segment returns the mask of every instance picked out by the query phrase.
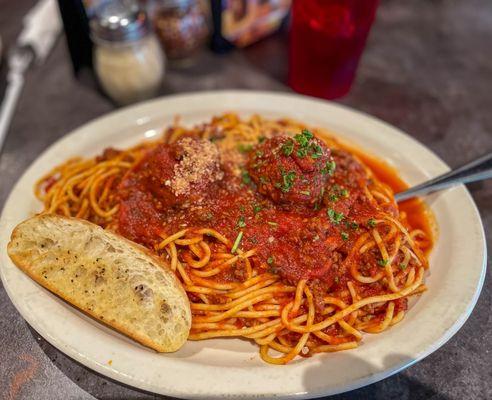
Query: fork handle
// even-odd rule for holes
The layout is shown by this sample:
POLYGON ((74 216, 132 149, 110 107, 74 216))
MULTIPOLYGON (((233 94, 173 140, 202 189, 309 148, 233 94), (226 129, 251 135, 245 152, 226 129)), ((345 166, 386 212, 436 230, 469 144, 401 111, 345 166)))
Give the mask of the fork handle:
POLYGON ((492 178, 492 152, 479 158, 460 167, 411 188, 405 191, 396 194, 394 199, 398 202, 414 197, 427 194, 454 186, 487 179, 492 178))

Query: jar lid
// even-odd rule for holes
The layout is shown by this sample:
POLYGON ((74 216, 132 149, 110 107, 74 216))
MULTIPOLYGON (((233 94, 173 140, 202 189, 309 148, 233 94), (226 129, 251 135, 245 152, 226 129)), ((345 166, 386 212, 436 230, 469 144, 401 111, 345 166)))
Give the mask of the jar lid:
POLYGON ((135 0, 105 0, 96 9, 93 17, 90 22, 91 36, 94 41, 119 42, 127 42, 140 39, 148 34, 150 30, 150 23, 146 13, 135 0))
POLYGON ((191 5, 196 1, 192 0, 159 0, 157 1, 156 2, 157 6, 161 8, 178 8, 187 7, 191 5))

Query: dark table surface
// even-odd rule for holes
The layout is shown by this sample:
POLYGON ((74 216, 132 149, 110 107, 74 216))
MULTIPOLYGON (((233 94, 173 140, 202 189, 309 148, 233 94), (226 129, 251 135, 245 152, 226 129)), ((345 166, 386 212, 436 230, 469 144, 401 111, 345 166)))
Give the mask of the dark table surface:
MULTIPOLYGON (((453 167, 492 149, 492 5, 489 0, 389 0, 382 2, 353 90, 341 102, 356 109, 363 110, 400 128, 428 146, 453 167)), ((29 73, 0 161, 0 207, 23 171, 42 150, 66 133, 86 122, 114 109, 113 105, 87 84, 73 78, 64 41, 60 39, 44 65, 33 68, 29 73)), ((464 327, 443 347, 417 364, 394 376, 364 388, 333 397, 339 399, 492 399, 492 285, 489 273, 476 307, 464 327)), ((22 319, 0 286, 0 399, 148 399, 157 397, 119 384, 94 373, 73 361, 47 343, 22 319)), ((199 60, 199 66, 186 69, 169 71, 161 94, 191 91, 232 88, 290 91, 284 84, 286 69, 285 51, 286 47, 285 35, 279 34, 244 51, 221 56, 204 53, 199 60)), ((4 44, 12 43, 20 29, 22 17, 34 2, 30 0, 0 0, 0 31, 4 44)), ((470 185, 470 190, 481 212, 490 246, 492 222, 492 183, 487 182, 470 185)))

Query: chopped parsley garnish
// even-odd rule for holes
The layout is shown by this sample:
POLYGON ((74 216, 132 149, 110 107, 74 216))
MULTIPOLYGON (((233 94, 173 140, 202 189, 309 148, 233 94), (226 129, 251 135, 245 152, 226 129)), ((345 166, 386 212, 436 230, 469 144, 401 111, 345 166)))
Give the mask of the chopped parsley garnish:
POLYGON ((290 156, 292 153, 294 148, 294 144, 293 140, 288 140, 287 142, 282 145, 281 149, 282 153, 286 156, 290 156))
POLYGON ((242 239, 243 235, 243 231, 240 231, 237 236, 233 245, 232 250, 231 248, 231 253, 235 254, 237 250, 242 239))
POLYGON ((289 192, 293 185, 296 177, 296 173, 294 171, 290 171, 286 173, 283 171, 281 171, 282 177, 283 182, 282 182, 280 187, 283 193, 289 192))
POLYGON ((304 158, 307 154, 307 149, 305 148, 299 148, 296 153, 299 158, 304 158))
POLYGON ((263 155, 264 154, 263 151, 257 150, 256 153, 255 153, 258 158, 261 158, 263 155))
POLYGON ((267 221, 267 224, 272 225, 270 226, 277 227, 278 225, 278 223, 270 221, 267 221))
POLYGON ((336 165, 335 161, 328 161, 323 169, 321 170, 322 174, 326 175, 327 174, 331 176, 335 172, 336 166, 336 165))
POLYGON ((270 256, 269 258, 268 256, 267 263, 267 264, 272 265, 274 262, 274 257, 270 256))
POLYGON ((405 270, 407 268, 407 264, 401 263, 400 262, 399 267, 401 270, 405 270))
POLYGON ((244 216, 240 216, 238 220, 237 225, 240 228, 244 228, 246 225, 245 221, 245 217, 244 216))
POLYGON ((336 211, 332 209, 328 209, 327 212, 327 214, 330 220, 333 224, 338 225, 345 217, 343 213, 336 212, 336 211))
POLYGON ((237 147, 238 151, 242 153, 246 153, 250 152, 253 148, 253 146, 254 145, 250 144, 239 143, 237 147))
POLYGON ((349 238, 349 234, 345 232, 341 232, 341 236, 344 241, 347 241, 349 238))
POLYGON ((255 214, 259 213, 262 209, 263 208, 260 204, 257 204, 253 205, 253 210, 255 214))
POLYGON ((323 154, 321 146, 315 143, 312 143, 311 145, 312 155, 311 153, 311 158, 316 159, 322 156, 323 154))
POLYGON ((297 134, 294 138, 301 148, 302 147, 307 147, 308 144, 310 139, 313 137, 312 133, 307 130, 304 129, 301 134, 297 134))
POLYGON ((311 194, 311 192, 309 191, 300 191, 300 193, 306 195, 306 196, 310 196, 311 194))
POLYGON ((331 188, 331 190, 329 196, 329 200, 333 202, 339 201, 340 197, 348 198, 347 197, 349 196, 349 192, 347 189, 343 188, 336 184, 334 184, 331 188))
POLYGON ((302 135, 308 139, 308 140, 313 138, 313 134, 308 130, 307 129, 303 129, 302 131, 302 135))
POLYGON ((389 261, 384 259, 379 259, 377 262, 379 266, 384 267, 387 265, 389 261))
POLYGON ((243 170, 241 174, 242 180, 243 183, 247 185, 251 183, 252 181, 250 176, 248 172, 249 171, 243 170))
POLYGON ((369 227, 375 227, 377 223, 376 222, 374 218, 370 218, 367 223, 369 227))
POLYGON ((330 194, 329 197, 330 201, 335 202, 339 200, 339 197, 338 196, 334 194, 330 194))
MULTIPOLYGON (((321 146, 314 142, 310 141, 315 137, 309 130, 305 129, 301 133, 294 136, 294 139, 297 143, 299 147, 296 152, 296 155, 300 158, 306 157, 309 153, 313 159, 317 159, 323 155, 323 151, 321 146)), ((288 155, 292 153, 293 148, 288 147, 288 154, 284 150, 284 154, 288 155)), ((293 142, 289 142, 292 146, 293 146, 293 142)))
POLYGON ((266 140, 266 137, 264 136, 259 136, 258 138, 258 142, 261 144, 262 143, 266 140))
POLYGON ((359 224, 357 222, 353 221, 349 222, 350 221, 346 221, 346 223, 345 223, 348 229, 349 228, 355 230, 357 230, 359 228, 359 224))

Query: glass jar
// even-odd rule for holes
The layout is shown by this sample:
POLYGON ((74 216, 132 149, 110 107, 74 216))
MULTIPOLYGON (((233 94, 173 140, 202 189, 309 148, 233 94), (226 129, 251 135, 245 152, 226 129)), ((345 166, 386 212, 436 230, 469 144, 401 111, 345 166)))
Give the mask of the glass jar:
POLYGON ((166 54, 170 59, 183 59, 191 57, 205 42, 209 34, 209 24, 208 26, 209 15, 208 10, 203 2, 199 0, 155 0, 153 8, 153 16, 154 26, 159 39, 164 47, 166 54))
POLYGON ((91 22, 91 35, 94 42, 94 67, 102 88, 116 103, 123 105, 150 98, 157 92, 161 85, 164 73, 165 59, 158 41, 152 31, 146 14, 135 1, 114 0, 103 3, 91 22))

